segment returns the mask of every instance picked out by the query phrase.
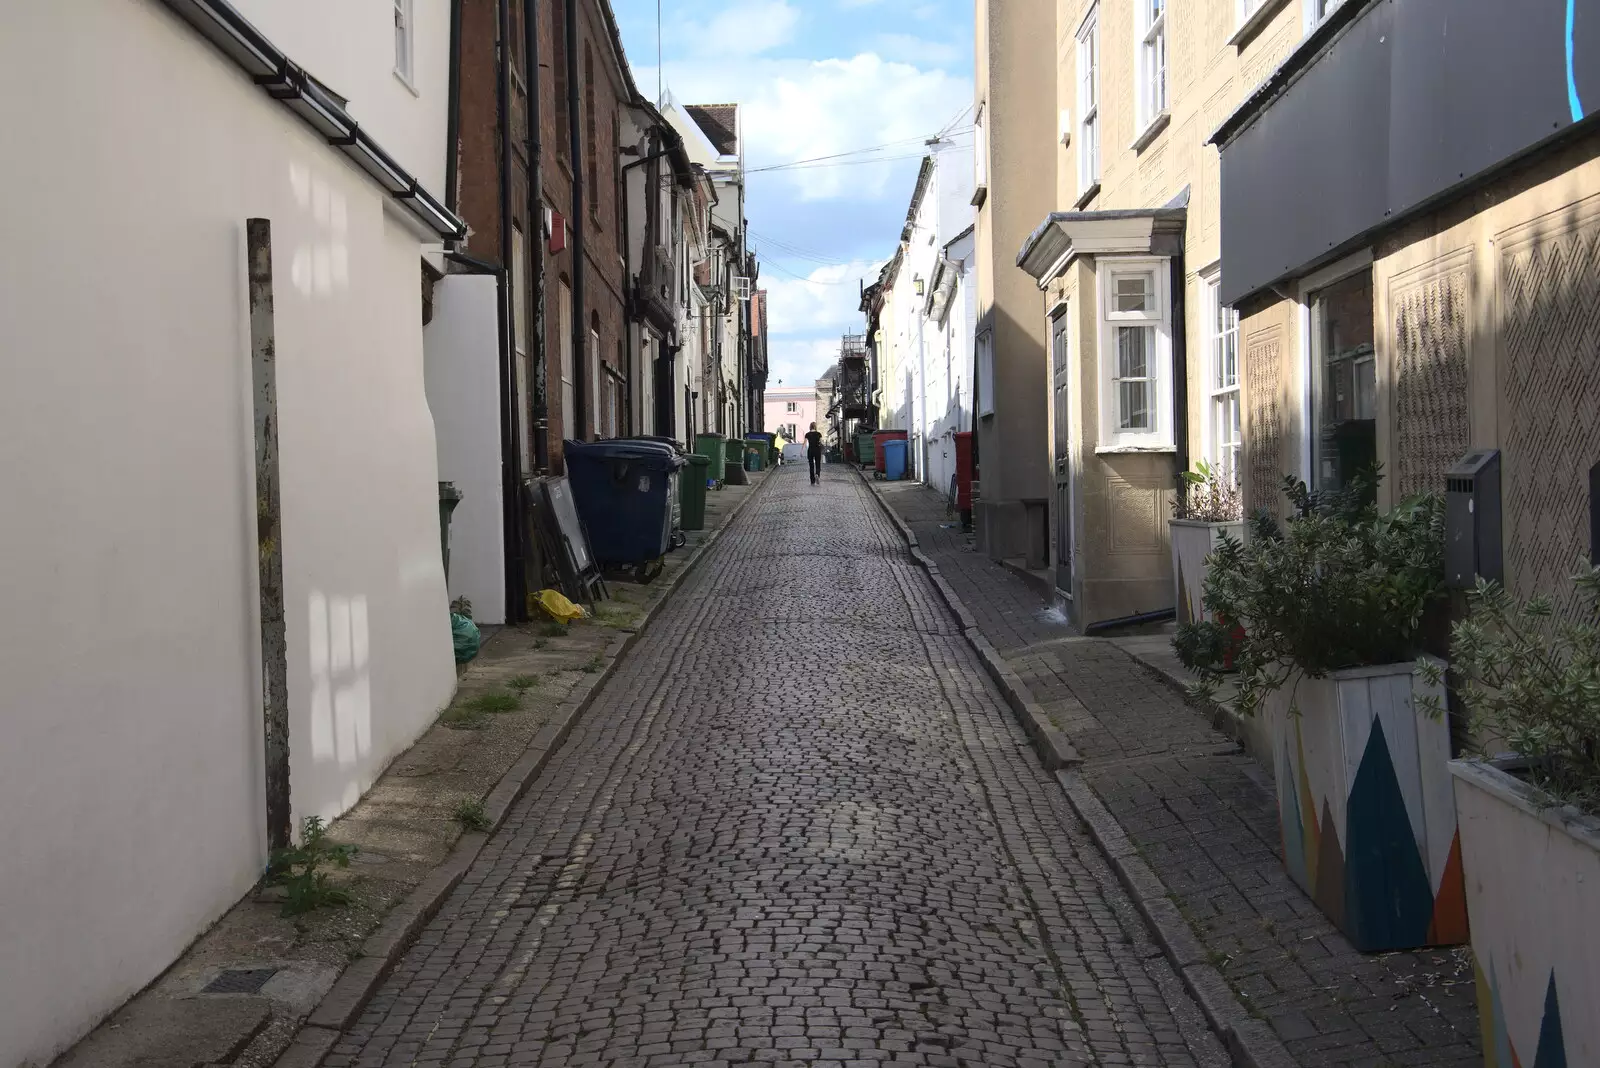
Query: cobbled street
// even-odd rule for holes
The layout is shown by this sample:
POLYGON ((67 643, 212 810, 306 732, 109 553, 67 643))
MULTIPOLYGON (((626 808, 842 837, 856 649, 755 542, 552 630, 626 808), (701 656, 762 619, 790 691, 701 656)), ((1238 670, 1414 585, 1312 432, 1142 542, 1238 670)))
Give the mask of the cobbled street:
POLYGON ((1229 1061, 987 678, 931 583, 857 475, 835 466, 812 488, 802 467, 777 471, 655 619, 546 770, 326 1062, 330 1065, 685 1065, 689 1064, 1222 1065, 1229 1061))

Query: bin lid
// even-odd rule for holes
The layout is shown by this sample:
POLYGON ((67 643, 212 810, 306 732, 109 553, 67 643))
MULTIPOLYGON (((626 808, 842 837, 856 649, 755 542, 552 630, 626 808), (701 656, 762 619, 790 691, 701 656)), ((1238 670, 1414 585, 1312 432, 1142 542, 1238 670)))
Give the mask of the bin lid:
POLYGON ((652 470, 675 470, 684 466, 684 458, 668 447, 657 443, 612 439, 595 442, 563 441, 564 453, 569 457, 607 461, 612 460, 621 460, 646 463, 652 470))
POLYGON ((885 440, 881 446, 887 451, 903 451, 908 447, 908 443, 905 439, 899 438, 885 440))
POLYGON ((709 467, 711 464, 711 459, 703 454, 696 453, 690 455, 686 458, 688 463, 693 466, 700 467, 709 467))

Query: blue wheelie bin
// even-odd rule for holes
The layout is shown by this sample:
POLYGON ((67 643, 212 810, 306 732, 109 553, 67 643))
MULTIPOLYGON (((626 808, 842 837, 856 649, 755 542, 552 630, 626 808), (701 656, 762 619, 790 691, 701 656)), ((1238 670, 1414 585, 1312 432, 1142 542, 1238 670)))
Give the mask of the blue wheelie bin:
POLYGON ((907 443, 905 439, 891 439, 881 443, 880 447, 884 453, 885 476, 886 480, 901 480, 906 477, 907 459, 907 443))
MULTIPOLYGON (((672 504, 671 547, 675 549, 687 544, 684 532, 680 486, 682 479, 688 474, 686 462, 681 469, 672 473, 670 490, 672 504)), ((609 440, 617 442, 643 445, 658 448, 670 455, 686 459, 688 455, 673 439, 657 436, 642 435, 630 438, 609 440)))
POLYGON ((673 499, 674 478, 687 461, 674 450, 649 442, 612 440, 590 443, 568 441, 564 443, 567 472, 578 514, 585 527, 594 557, 607 568, 632 567, 641 581, 648 581, 661 571, 661 560, 672 546, 673 499))

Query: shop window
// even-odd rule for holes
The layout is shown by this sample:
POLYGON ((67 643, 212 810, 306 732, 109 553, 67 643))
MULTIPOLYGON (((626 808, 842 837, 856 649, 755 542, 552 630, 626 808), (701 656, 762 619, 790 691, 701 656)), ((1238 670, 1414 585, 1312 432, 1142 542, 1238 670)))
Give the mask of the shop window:
POLYGON ((1372 273, 1370 267, 1311 294, 1313 407, 1312 480, 1315 489, 1337 489, 1348 483, 1354 475, 1376 464, 1376 372, 1374 338, 1372 273))

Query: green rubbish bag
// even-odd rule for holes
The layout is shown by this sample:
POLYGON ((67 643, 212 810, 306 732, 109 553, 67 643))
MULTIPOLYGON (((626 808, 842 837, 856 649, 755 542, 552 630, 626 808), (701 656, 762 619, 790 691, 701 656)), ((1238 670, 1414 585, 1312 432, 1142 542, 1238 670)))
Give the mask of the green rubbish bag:
POLYGON ((451 614, 455 660, 458 664, 470 662, 477 656, 481 645, 481 635, 479 629, 470 618, 459 614, 451 614))

